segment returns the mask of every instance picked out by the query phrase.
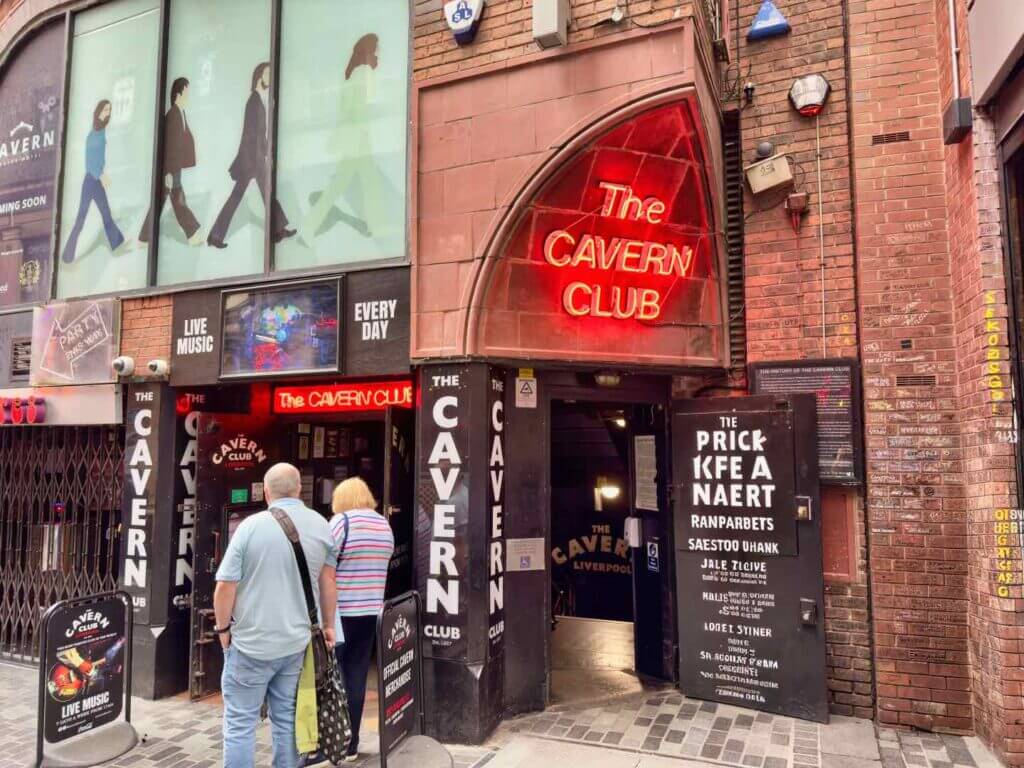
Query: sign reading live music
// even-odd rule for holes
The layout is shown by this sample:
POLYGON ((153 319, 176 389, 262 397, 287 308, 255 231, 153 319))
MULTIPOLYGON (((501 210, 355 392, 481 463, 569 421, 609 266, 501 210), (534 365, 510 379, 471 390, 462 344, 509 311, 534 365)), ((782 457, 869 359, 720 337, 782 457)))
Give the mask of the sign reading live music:
POLYGON ((555 171, 499 241, 481 304, 481 323, 476 352, 502 357, 682 365, 722 365, 726 356, 721 257, 702 127, 695 102, 689 98, 642 113, 607 130, 555 171))

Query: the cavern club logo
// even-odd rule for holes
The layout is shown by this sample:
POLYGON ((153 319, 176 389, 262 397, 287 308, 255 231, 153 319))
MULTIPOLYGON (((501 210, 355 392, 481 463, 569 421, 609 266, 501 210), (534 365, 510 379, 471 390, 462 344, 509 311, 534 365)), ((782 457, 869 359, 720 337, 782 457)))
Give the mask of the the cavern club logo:
POLYGON ((222 443, 213 453, 211 459, 214 465, 218 466, 222 465, 230 469, 240 469, 253 468, 266 461, 267 457, 265 452, 254 439, 250 438, 243 434, 239 435, 222 443))
POLYGON ((93 609, 87 609, 71 622, 71 624, 65 632, 65 637, 70 638, 82 637, 110 627, 110 620, 102 613, 93 609))
POLYGON ((387 646, 389 650, 397 651, 402 649, 412 634, 412 629, 407 619, 403 616, 399 616, 392 628, 390 635, 387 640, 387 646))

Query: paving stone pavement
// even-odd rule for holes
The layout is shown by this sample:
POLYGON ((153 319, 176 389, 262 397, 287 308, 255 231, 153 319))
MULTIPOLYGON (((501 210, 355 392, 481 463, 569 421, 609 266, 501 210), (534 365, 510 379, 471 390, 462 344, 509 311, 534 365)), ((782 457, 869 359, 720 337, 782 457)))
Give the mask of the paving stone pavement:
MULTIPOLYGON (((732 768, 999 768, 999 764, 977 739, 876 728, 870 721, 836 717, 826 726, 726 705, 690 700, 670 688, 586 704, 567 704, 505 721, 485 747, 448 746, 458 768, 513 768, 524 764, 521 756, 532 748, 546 755, 541 761, 526 760, 530 768, 586 762, 581 747, 601 749, 610 761, 638 768, 673 765, 683 768, 722 765, 732 768), (564 750, 566 759, 550 757, 564 750)), ((133 721, 144 740, 135 750, 108 764, 113 768, 210 768, 221 765, 221 706, 218 698, 192 704, 184 695, 155 702, 133 699, 133 721)), ((0 768, 26 768, 35 753, 37 675, 33 669, 0 663, 0 768)), ((269 724, 263 724, 258 731, 257 765, 270 766, 269 724)), ((376 748, 376 734, 364 731, 362 744, 372 753, 376 748)))
MULTIPOLYGON (((185 694, 155 702, 133 698, 132 719, 143 742, 129 753, 107 764, 112 768, 210 768, 221 765, 221 709, 219 697, 192 703, 185 694)), ((36 740, 36 709, 38 678, 34 669, 0 663, 0 768, 25 768, 34 760, 36 740)), ((471 768, 494 755, 488 748, 451 746, 449 750, 455 760, 456 768, 471 768)), ((257 765, 270 767, 271 763, 270 731, 269 723, 262 723, 257 732, 257 765)), ((360 739, 368 757, 376 753, 377 734, 364 729, 360 739)))

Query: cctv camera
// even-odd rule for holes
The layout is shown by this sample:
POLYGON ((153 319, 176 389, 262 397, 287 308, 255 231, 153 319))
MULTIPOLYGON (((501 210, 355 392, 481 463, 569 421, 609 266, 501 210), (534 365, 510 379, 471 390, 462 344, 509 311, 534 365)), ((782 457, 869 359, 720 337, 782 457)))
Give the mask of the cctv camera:
POLYGON ((135 367, 135 362, 133 358, 128 356, 119 356, 112 361, 111 367, 116 375, 124 377, 130 376, 134 373, 135 367))
POLYGON ((148 369, 151 375, 156 376, 166 376, 169 371, 169 365, 167 361, 162 359, 158 359, 148 362, 148 369))

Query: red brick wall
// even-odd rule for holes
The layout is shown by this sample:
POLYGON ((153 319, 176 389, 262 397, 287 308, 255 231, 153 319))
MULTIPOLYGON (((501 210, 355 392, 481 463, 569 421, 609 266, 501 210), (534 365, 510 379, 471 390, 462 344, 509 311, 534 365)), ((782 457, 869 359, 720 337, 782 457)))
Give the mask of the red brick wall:
MULTIPOLYGON (((810 209, 797 235, 783 206, 784 196, 770 192, 753 199, 747 190, 745 202, 745 302, 749 361, 858 356, 856 303, 846 79, 842 6, 832 0, 807 0, 785 4, 784 11, 793 28, 790 35, 749 44, 745 36, 760 4, 732 2, 732 18, 739 21, 739 59, 727 72, 736 87, 754 83, 754 100, 740 112, 743 164, 754 162, 757 143, 768 139, 791 158, 797 190, 810 193, 810 209), (827 107, 820 117, 824 267, 819 232, 815 121, 798 115, 789 105, 788 93, 795 77, 816 72, 825 75, 833 87, 827 107), (825 282, 824 341, 822 330, 822 276, 825 282)), ((830 706, 834 713, 873 717, 873 703, 864 508, 863 498, 855 492, 846 529, 855 560, 851 579, 826 579, 825 610, 830 706)), ((734 26, 728 40, 736 47, 734 26)))
POLYGON ((150 361, 156 359, 169 360, 172 316, 172 296, 165 295, 145 298, 125 300, 122 304, 122 331, 121 354, 134 358, 137 368, 142 368, 150 361))
POLYGON ((853 107, 858 275, 866 397, 869 526, 878 718, 881 722, 939 730, 970 730, 972 726, 966 618, 967 562, 963 449, 958 421, 957 357, 942 144, 935 0, 853 0, 849 2, 853 107), (934 386, 899 386, 898 375, 935 376, 934 386), (873 144, 872 136, 908 130, 909 142, 873 144))
MULTIPOLYGON (((532 0, 488 0, 483 20, 474 44, 460 47, 456 44, 443 16, 442 2, 421 0, 414 5, 414 73, 417 80, 448 75, 471 68, 513 59, 538 52, 532 36, 532 0)), ((621 24, 596 25, 598 21, 607 18, 616 4, 615 0, 571 0, 571 20, 568 42, 577 43, 637 28, 636 24, 650 25, 703 13, 701 4, 690 0, 630 0, 631 17, 621 24)))
MULTIPOLYGON (((1020 606, 1021 587, 999 584, 1000 566, 1010 566, 1012 580, 1019 585, 1021 569, 1019 548, 1010 544, 1018 539, 998 532, 997 510, 1016 507, 1014 448, 1006 439, 1013 429, 1007 336, 1006 280, 1003 263, 998 157, 992 123, 983 113, 975 112, 973 130, 964 141, 944 150, 959 367, 958 399, 964 454, 964 467, 970 490, 966 499, 968 562, 967 581, 968 629, 974 722, 977 732, 1010 764, 1024 766, 1024 713, 1019 652, 1024 622, 1014 609, 1020 606), (1007 597, 1000 597, 1000 587, 1006 587, 1007 597)), ((948 7, 946 0, 936 0, 941 99, 944 107, 953 96, 948 7)), ((971 95, 966 2, 958 0, 957 41, 960 47, 960 92, 971 95)))

